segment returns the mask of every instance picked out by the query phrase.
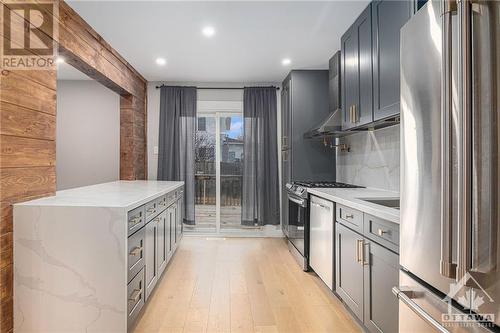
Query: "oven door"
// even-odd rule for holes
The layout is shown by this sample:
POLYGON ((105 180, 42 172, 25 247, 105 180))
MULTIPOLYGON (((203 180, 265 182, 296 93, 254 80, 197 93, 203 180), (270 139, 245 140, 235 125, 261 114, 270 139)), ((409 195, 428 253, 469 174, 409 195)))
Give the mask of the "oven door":
POLYGON ((308 227, 307 216, 308 200, 295 196, 291 194, 288 194, 289 213, 288 216, 288 238, 289 240, 301 255, 305 258, 308 256, 307 249, 308 248, 306 242, 307 237, 306 232, 308 227))

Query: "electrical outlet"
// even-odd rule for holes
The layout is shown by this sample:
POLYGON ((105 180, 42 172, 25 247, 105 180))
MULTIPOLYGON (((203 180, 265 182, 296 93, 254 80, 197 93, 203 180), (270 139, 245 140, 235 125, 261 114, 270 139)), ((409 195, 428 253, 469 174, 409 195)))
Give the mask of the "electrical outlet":
POLYGON ((155 155, 158 155, 159 151, 158 146, 154 146, 153 150, 153 154, 155 155))

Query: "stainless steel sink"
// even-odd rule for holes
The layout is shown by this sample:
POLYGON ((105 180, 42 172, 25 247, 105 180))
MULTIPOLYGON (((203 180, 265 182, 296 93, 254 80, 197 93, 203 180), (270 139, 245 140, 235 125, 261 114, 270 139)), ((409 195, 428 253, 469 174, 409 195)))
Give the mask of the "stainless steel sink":
POLYGON ((370 199, 364 198, 360 198, 358 199, 372 203, 390 208, 396 209, 400 209, 400 202, 399 198, 378 198, 370 199))

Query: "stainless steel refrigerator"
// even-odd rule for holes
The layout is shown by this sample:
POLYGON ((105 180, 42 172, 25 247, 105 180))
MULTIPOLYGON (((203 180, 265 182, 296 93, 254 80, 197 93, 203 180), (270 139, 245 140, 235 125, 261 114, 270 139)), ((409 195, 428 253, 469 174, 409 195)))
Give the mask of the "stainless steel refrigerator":
POLYGON ((498 330, 500 323, 500 231, 499 225, 500 187, 499 163, 500 154, 500 1, 480 1, 462 0, 457 2, 451 1, 430 1, 416 13, 401 30, 401 184, 400 285, 392 290, 399 299, 399 332, 442 332, 498 330))

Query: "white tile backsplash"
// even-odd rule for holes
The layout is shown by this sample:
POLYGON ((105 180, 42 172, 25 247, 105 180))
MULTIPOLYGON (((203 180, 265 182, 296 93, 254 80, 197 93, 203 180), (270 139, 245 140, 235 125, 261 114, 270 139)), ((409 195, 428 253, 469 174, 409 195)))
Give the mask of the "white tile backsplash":
POLYGON ((337 152, 337 181, 376 188, 395 191, 399 191, 400 179, 400 125, 393 126, 373 131, 361 132, 339 139, 341 143, 347 143, 350 147, 350 152, 337 152))

